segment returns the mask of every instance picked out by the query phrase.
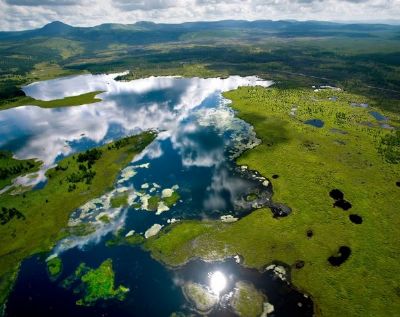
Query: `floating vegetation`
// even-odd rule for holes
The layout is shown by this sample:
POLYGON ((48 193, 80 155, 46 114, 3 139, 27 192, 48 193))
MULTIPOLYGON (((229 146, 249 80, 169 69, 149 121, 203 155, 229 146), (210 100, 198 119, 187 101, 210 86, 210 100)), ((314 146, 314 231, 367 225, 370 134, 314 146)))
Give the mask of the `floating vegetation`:
POLYGON ((115 288, 115 274, 112 267, 112 260, 107 258, 96 270, 89 267, 84 263, 80 264, 73 274, 64 280, 61 285, 65 288, 73 288, 74 293, 82 294, 84 296, 76 302, 77 305, 90 306, 94 305, 97 301, 102 300, 116 299, 121 301, 125 299, 126 294, 130 289, 121 285, 115 288))

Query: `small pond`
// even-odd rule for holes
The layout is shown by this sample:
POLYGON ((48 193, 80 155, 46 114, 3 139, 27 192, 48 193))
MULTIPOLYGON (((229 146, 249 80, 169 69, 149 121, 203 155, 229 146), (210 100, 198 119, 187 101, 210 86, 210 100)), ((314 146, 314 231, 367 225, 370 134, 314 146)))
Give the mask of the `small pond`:
POLYGON ((319 119, 309 119, 311 120, 306 120, 304 123, 308 125, 311 125, 318 128, 322 128, 324 125, 324 121, 319 119))
POLYGON ((377 121, 387 121, 387 118, 383 115, 380 113, 376 111, 370 111, 369 114, 373 116, 377 121))

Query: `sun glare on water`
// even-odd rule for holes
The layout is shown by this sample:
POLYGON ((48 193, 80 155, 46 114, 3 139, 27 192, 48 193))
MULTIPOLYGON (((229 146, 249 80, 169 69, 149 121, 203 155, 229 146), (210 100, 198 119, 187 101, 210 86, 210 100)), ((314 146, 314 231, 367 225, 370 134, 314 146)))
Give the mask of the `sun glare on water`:
POLYGON ((227 284, 227 280, 225 276, 222 272, 218 271, 216 271, 210 274, 210 287, 211 289, 214 293, 219 295, 222 290, 224 290, 227 284))

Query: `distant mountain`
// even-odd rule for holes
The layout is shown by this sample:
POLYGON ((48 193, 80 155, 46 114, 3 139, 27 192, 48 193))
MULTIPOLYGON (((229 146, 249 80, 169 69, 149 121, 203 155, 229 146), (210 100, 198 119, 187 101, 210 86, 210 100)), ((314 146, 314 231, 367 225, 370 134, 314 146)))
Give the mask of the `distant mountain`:
POLYGON ((32 30, 12 32, 0 32, 0 40, 18 40, 31 39, 37 37, 60 37, 75 40, 100 42, 98 41, 134 44, 141 44, 158 43, 179 40, 187 34, 191 34, 213 30, 214 32, 228 31, 237 35, 244 34, 249 34, 255 30, 259 34, 267 36, 286 37, 315 37, 334 36, 357 37, 374 37, 373 32, 380 32, 389 30, 393 31, 400 32, 400 26, 377 24, 347 24, 330 22, 310 21, 302 21, 284 20, 280 21, 262 20, 253 21, 237 20, 222 20, 224 21, 200 22, 190 22, 178 24, 159 24, 152 22, 143 21, 132 24, 104 24, 92 27, 75 27, 59 21, 52 22, 38 29, 32 30))
POLYGON ((36 33, 39 35, 46 36, 58 35, 67 33, 75 29, 74 28, 74 27, 59 21, 55 21, 48 24, 37 30, 36 29, 36 33))

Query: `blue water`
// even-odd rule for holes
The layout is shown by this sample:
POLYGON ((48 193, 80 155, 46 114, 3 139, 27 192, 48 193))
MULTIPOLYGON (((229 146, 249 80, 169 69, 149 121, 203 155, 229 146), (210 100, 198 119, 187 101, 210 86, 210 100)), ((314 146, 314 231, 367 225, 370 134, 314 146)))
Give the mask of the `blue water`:
POLYGON ((375 111, 370 111, 372 112, 368 112, 378 121, 385 121, 388 119, 385 116, 380 113, 375 111))
MULTIPOLYGON (((209 264, 200 261, 175 270, 169 269, 151 258, 149 254, 139 248, 121 246, 108 248, 104 243, 118 231, 124 234, 132 230, 142 234, 155 223, 167 226, 169 219, 187 219, 218 218, 223 215, 232 215, 239 218, 251 212, 254 208, 244 199, 249 193, 257 193, 264 198, 259 203, 269 206, 272 187, 263 185, 263 180, 255 173, 244 171, 235 165, 234 160, 241 152, 258 144, 253 128, 236 117, 220 93, 240 86, 260 84, 268 87, 271 83, 253 78, 231 77, 227 79, 187 79, 167 77, 151 78, 122 83, 114 81, 110 75, 87 75, 38 83, 24 89, 28 94, 36 98, 57 99, 99 89, 107 91, 100 95, 103 101, 96 104, 56 109, 44 109, 29 106, 0 111, 0 149, 10 149, 20 158, 36 157, 45 163, 37 178, 18 180, 23 184, 46 186, 45 170, 64 157, 131 134, 154 128, 160 132, 156 140, 130 164, 135 169, 136 175, 123 181, 121 174, 115 190, 128 190, 132 193, 140 192, 160 191, 177 185, 181 199, 173 208, 158 215, 141 207, 116 209, 110 208, 104 202, 117 192, 112 191, 86 209, 82 207, 71 215, 70 227, 77 221, 94 225, 97 231, 86 236, 71 236, 59 242, 51 253, 24 260, 15 288, 10 297, 6 312, 7 316, 139 316, 168 316, 173 312, 191 312, 194 308, 185 300, 176 277, 181 281, 200 280, 217 266, 236 280, 250 280, 266 294, 275 308, 275 316, 312 316, 312 303, 281 281, 256 271, 247 272, 239 265, 231 261, 209 264), (117 285, 122 284, 131 288, 124 302, 110 300, 97 303, 94 307, 83 307, 75 305, 78 296, 70 290, 59 287, 60 281, 72 273, 82 261, 96 268, 107 258, 112 258, 117 285), (54 252, 63 260, 64 270, 58 281, 51 281, 46 273, 45 258, 54 252), (111 222, 106 225, 95 218, 102 213, 109 215, 111 222), (296 304, 304 300, 303 310, 296 304), (198 269, 193 270, 191 265, 198 265, 198 269), (150 188, 144 188, 144 184, 150 184, 150 188), (159 188, 152 189, 155 182, 159 188)), ((228 307, 218 306, 212 314, 231 315, 228 307)))
POLYGON ((322 120, 318 119, 311 119, 306 121, 303 123, 310 125, 311 125, 318 128, 322 128, 324 126, 324 122, 322 120))

